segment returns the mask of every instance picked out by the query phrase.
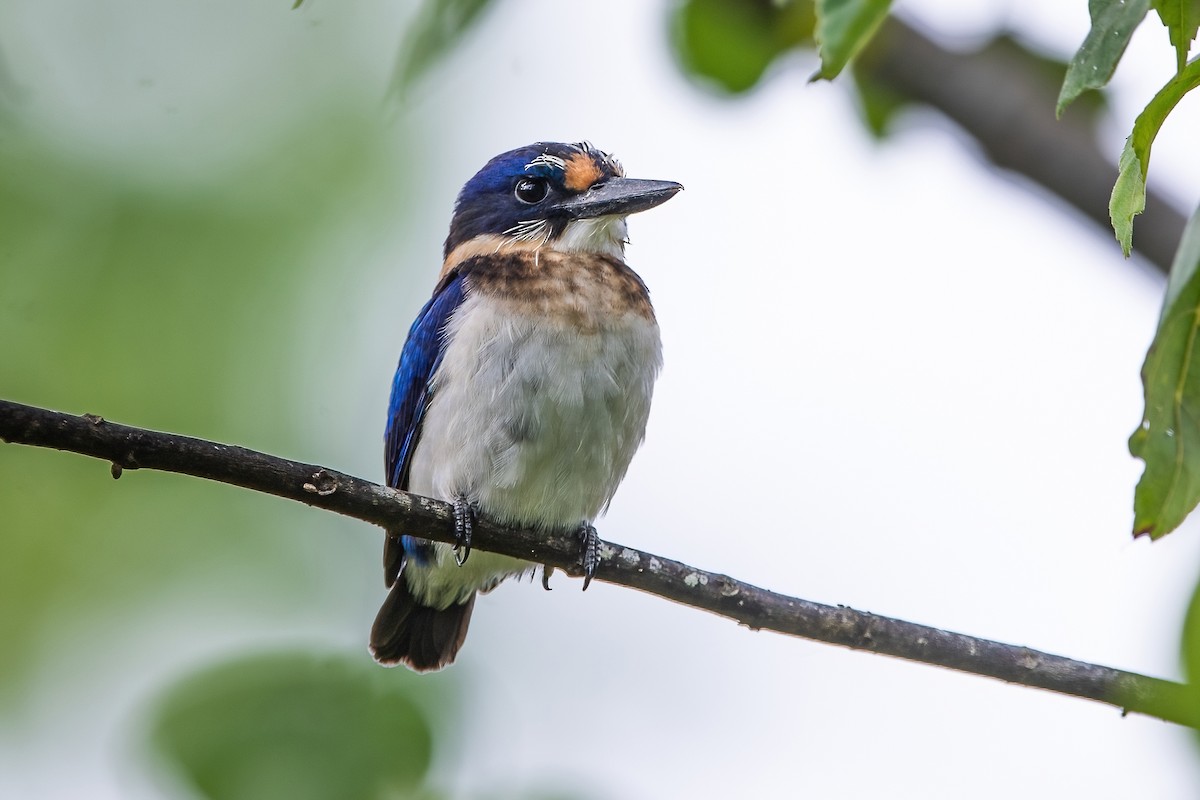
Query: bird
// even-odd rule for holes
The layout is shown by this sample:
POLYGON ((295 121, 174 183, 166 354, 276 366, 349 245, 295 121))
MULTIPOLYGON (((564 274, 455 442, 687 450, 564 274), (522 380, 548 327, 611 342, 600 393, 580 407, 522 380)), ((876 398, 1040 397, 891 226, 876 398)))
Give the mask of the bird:
POLYGON ((375 661, 387 666, 402 664, 421 673, 452 664, 465 638, 477 593, 486 593, 508 577, 531 574, 536 564, 480 550, 471 557, 470 540, 477 519, 577 537, 586 590, 600 559, 594 519, 607 508, 645 434, 654 384, 662 365, 660 332, 645 282, 624 262, 628 215, 658 206, 684 188, 674 181, 631 179, 614 157, 588 143, 538 142, 494 156, 465 184, 456 198, 437 286, 409 329, 392 383, 385 432, 385 466, 388 486, 453 504, 455 544, 433 542, 392 529, 386 532, 383 561, 387 596, 372 626, 369 647, 375 661))

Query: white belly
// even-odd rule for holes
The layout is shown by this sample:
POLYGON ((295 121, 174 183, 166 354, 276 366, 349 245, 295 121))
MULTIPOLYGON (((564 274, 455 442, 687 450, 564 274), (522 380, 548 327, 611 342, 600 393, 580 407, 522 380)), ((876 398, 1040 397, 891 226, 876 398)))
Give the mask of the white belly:
MULTIPOLYGON (((495 522, 567 531, 593 520, 610 501, 644 435, 654 381, 662 361, 657 323, 633 311, 616 316, 586 334, 564 318, 523 315, 515 303, 483 295, 469 296, 452 319, 449 345, 433 382, 433 394, 410 471, 409 490, 446 500, 464 495, 482 514, 495 522)), ((476 551, 462 569, 434 569, 411 575, 414 590, 438 602, 459 602, 476 589, 488 589, 504 577, 531 568, 526 562, 476 551)), ((448 546, 438 546, 437 561, 448 561, 448 546)))

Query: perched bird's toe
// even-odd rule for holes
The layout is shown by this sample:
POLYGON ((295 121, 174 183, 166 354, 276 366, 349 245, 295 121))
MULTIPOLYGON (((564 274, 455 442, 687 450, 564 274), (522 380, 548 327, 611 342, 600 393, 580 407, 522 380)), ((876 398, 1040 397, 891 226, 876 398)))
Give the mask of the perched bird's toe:
POLYGON ((596 529, 590 523, 584 522, 576 532, 580 540, 580 564, 584 573, 584 579, 583 590, 586 591, 594 575, 600 560, 599 547, 599 539, 596 529))
POLYGON ((460 567, 465 563, 471 552, 471 544, 475 519, 475 511, 464 495, 458 495, 453 500, 455 531, 455 539, 454 550, 456 562, 460 567))

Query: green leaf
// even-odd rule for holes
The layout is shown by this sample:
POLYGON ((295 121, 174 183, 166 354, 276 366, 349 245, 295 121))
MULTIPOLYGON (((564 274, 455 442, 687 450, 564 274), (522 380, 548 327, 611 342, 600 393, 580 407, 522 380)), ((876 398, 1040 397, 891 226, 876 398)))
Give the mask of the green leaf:
POLYGON ((359 798, 410 797, 421 784, 431 760, 432 734, 426 719, 411 695, 418 687, 407 673, 379 669, 364 656, 353 658, 317 657, 299 652, 247 658, 208 669, 172 688, 151 716, 150 743, 200 797, 223 800, 359 798))
POLYGON ((1146 196, 1146 171, 1145 164, 1137 154, 1134 147, 1134 136, 1130 135, 1127 139, 1119 160, 1119 171, 1110 199, 1110 217, 1114 231, 1126 257, 1131 254, 1133 217, 1144 211, 1146 196))
POLYGON ((710 81, 729 93, 743 93, 757 85, 770 64, 780 55, 799 45, 811 43, 815 24, 811 0, 796 0, 783 4, 758 0, 687 0, 679 6, 674 18, 673 35, 675 49, 687 71, 710 81))
POLYGON ((1177 528, 1200 501, 1200 349, 1197 335, 1200 330, 1200 209, 1196 211, 1186 228, 1173 264, 1158 329, 1142 369, 1145 403, 1144 419, 1128 441, 1131 454, 1145 462, 1146 466, 1135 493, 1134 536, 1148 535, 1155 540, 1177 528))
POLYGON ((1103 88, 1111 78, 1135 30, 1144 18, 1149 8, 1149 0, 1089 0, 1091 27, 1083 43, 1070 62, 1057 103, 1056 112, 1060 117, 1066 107, 1086 90, 1103 88))
POLYGON ((887 15, 890 7, 890 0, 816 0, 816 25, 815 36, 822 63, 821 69, 811 79, 832 80, 872 37, 887 15))
POLYGON ((1133 217, 1144 211, 1147 173, 1152 144, 1166 118, 1183 96, 1200 84, 1200 59, 1189 64, 1162 88, 1139 115, 1128 138, 1119 163, 1119 172, 1110 201, 1110 215, 1115 233, 1126 257, 1131 253, 1133 217))
POLYGON ((1200 0, 1152 0, 1152 6, 1157 12, 1162 22, 1168 29, 1170 42, 1176 48, 1177 71, 1183 71, 1191 45, 1200 27, 1200 0))

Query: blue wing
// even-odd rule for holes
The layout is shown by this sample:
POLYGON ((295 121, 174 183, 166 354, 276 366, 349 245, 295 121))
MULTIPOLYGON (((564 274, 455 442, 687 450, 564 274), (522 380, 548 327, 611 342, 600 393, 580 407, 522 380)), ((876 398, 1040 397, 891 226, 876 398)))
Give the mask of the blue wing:
POLYGON ((438 287, 433 296, 419 313, 410 330, 394 377, 389 405, 386 433, 386 472, 389 486, 406 490, 412 456, 419 438, 421 423, 430 398, 429 381, 439 365, 445 350, 444 331, 449 318, 461 303, 464 296, 462 275, 451 275, 438 287))
MULTIPOLYGON (((413 455, 419 440, 422 420, 431 398, 430 380, 438 368, 446 347, 445 330, 450 317, 460 305, 465 295, 462 274, 451 273, 439 284, 432 297, 421 310, 409 331, 392 385, 385 436, 385 463, 388 486, 400 489, 408 489, 408 476, 413 455)), ((389 531, 384 554, 386 585, 392 586, 403 565, 406 546, 413 546, 397 532, 389 531)))

